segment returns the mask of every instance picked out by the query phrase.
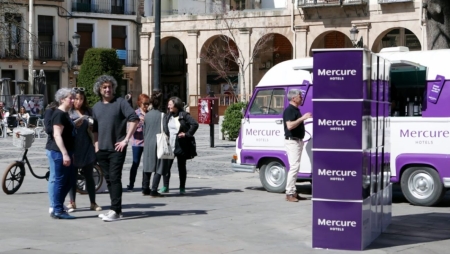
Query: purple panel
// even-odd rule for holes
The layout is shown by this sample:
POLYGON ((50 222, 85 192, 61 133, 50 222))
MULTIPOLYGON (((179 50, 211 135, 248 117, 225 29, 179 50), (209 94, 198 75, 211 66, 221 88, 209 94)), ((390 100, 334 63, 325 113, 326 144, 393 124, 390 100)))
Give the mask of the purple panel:
POLYGON ((397 177, 393 177, 392 181, 398 182, 399 180, 398 178, 400 174, 400 169, 404 166, 410 164, 418 164, 429 165, 437 170, 441 178, 446 177, 450 177, 450 170, 446 170, 450 164, 450 156, 446 154, 401 154, 397 156, 395 161, 396 165, 395 165, 397 172, 397 177))
POLYGON ((313 123, 314 136, 313 143, 313 148, 342 149, 364 149, 362 139, 362 127, 363 106, 364 106, 363 102, 357 101, 315 101, 313 104, 313 114, 314 118, 313 123))
POLYGON ((274 150, 276 151, 258 150, 241 150, 241 163, 244 164, 257 165, 257 164, 261 158, 267 158, 269 157, 279 159, 283 163, 287 170, 289 169, 289 164, 286 152, 284 151, 280 151, 274 150))
POLYGON ((367 168, 363 168, 364 164, 363 165, 364 154, 361 152, 340 152, 318 151, 313 151, 313 194, 313 198, 328 199, 353 200, 360 200, 364 199, 363 178, 363 172, 367 172, 367 168))
POLYGON ((381 207, 382 209, 381 202, 382 192, 374 194, 371 197, 371 232, 371 237, 372 241, 374 240, 380 235, 381 231, 381 224, 382 214, 381 207))
POLYGON ((363 211, 362 203, 354 202, 333 202, 319 201, 313 200, 313 223, 312 227, 313 231, 313 235, 312 248, 325 248, 345 250, 362 250, 362 238, 363 240, 362 231, 362 209, 363 211))
POLYGON ((382 211, 383 215, 382 220, 382 232, 385 231, 391 222, 392 214, 392 184, 389 184, 383 191, 383 204, 382 211))
MULTIPOLYGON (((425 103, 422 106, 422 117, 450 117, 450 110, 448 110, 450 107, 450 82, 448 79, 443 86, 441 86, 439 98, 436 103, 432 103, 428 100, 424 100, 425 103)), ((435 84, 435 82, 429 81, 427 84, 428 89, 427 90, 427 96, 428 98, 437 96, 435 94, 430 96, 430 91, 435 84)))
POLYGON ((380 101, 380 102, 385 100, 384 95, 385 95, 384 92, 385 94, 384 88, 385 84, 383 80, 378 80, 378 99, 376 100, 380 101))
POLYGON ((390 102, 391 100, 390 95, 391 97, 390 92, 390 85, 389 81, 383 81, 384 83, 384 92, 385 90, 384 101, 386 102, 390 102))
POLYGON ((435 104, 438 102, 441 91, 445 81, 445 77, 443 76, 437 75, 436 77, 436 81, 432 82, 428 83, 427 94, 428 101, 435 104))
POLYGON ((372 241, 371 222, 371 199, 370 197, 363 200, 362 213, 362 223, 363 221, 362 230, 362 247, 364 248, 368 246, 373 240, 372 241))
POLYGON ((378 81, 376 80, 372 80, 371 85, 371 99, 375 101, 379 100, 378 99, 378 81))
POLYGON ((370 152, 370 170, 371 174, 370 183, 370 195, 373 195, 375 192, 376 194, 377 186, 377 166, 376 162, 377 158, 377 153, 376 148, 372 148, 370 152))
POLYGON ((314 84, 315 88, 314 99, 338 98, 343 99, 364 99, 363 78, 363 49, 360 51, 353 50, 349 51, 345 51, 341 50, 337 51, 318 51, 314 52, 314 57, 313 62, 314 66, 313 75, 314 84))

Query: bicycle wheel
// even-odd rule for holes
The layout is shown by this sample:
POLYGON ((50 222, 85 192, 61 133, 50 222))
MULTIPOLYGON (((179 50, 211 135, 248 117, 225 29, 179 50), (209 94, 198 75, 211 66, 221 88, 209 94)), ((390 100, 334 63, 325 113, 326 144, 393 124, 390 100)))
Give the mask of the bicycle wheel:
MULTIPOLYGON (((82 169, 80 168, 77 173, 77 192, 81 194, 87 194, 86 180, 82 169)), ((93 171, 93 175, 95 186, 95 191, 97 192, 100 188, 103 182, 103 174, 101 170, 99 165, 94 165, 93 171)))
POLYGON ((2 182, 2 188, 4 192, 5 193, 9 195, 15 193, 21 186, 25 176, 24 166, 22 163, 18 162, 13 162, 8 166, 3 175, 2 182))

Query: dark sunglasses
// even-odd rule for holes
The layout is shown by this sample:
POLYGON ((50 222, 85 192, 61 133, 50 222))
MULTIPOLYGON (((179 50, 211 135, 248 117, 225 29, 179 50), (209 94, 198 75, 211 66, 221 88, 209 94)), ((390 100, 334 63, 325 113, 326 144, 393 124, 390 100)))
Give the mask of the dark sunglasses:
POLYGON ((83 87, 74 87, 73 86, 72 91, 77 92, 85 92, 85 88, 83 87))
POLYGON ((149 106, 151 104, 149 103, 143 103, 144 106, 149 106))

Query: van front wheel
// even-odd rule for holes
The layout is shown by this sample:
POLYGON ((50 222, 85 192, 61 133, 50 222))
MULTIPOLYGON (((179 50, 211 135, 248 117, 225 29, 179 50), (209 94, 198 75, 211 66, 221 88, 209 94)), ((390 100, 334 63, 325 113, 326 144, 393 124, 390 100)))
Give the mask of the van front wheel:
POLYGON ((421 206, 431 206, 435 205, 440 202, 445 194, 445 189, 441 181, 438 173, 434 169, 427 167, 413 167, 406 169, 402 176, 401 181, 401 188, 403 193, 405 197, 411 204, 421 206))
POLYGON ((282 163, 278 161, 272 160, 274 161, 269 161, 262 165, 260 169, 260 180, 263 186, 268 192, 283 193, 285 190, 287 178, 287 173, 286 169, 282 163))

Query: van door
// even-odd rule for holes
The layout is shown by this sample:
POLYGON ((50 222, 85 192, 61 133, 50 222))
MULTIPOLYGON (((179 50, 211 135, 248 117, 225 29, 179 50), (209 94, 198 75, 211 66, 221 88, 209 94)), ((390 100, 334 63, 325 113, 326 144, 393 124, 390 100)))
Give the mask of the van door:
POLYGON ((284 150, 284 130, 282 117, 285 103, 285 88, 283 87, 272 88, 268 87, 261 88, 258 88, 249 104, 241 129, 242 146, 243 150, 284 150))

